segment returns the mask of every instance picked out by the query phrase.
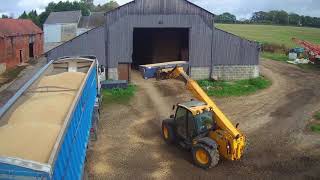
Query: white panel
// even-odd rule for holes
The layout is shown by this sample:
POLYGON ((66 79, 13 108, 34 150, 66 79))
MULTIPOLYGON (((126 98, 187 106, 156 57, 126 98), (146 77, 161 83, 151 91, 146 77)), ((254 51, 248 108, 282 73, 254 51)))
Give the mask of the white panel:
POLYGON ((60 24, 55 24, 51 25, 50 23, 50 25, 44 24, 44 31, 45 43, 57 42, 61 42, 61 29, 62 29, 60 24))

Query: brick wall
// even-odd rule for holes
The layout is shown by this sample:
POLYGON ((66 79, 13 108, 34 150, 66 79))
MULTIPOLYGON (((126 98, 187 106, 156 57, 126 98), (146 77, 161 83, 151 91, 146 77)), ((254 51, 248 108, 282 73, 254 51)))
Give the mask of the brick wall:
POLYGON ((0 75, 6 71, 6 64, 4 63, 0 63, 0 75))
POLYGON ((259 77, 259 69, 258 65, 240 65, 226 66, 220 65, 222 66, 214 66, 213 65, 211 78, 221 80, 238 80, 254 78, 259 77))
MULTIPOLYGON (((0 48, 3 50, 0 55, 1 55, 0 63, 5 63, 7 67, 7 68, 11 68, 21 63, 20 60, 20 52, 21 50, 22 59, 22 63, 25 63, 29 61, 29 35, 25 35, 23 36, 7 37, 1 40, 0 41, 0 48)), ((33 47, 34 53, 34 57, 36 58, 40 57, 43 53, 43 34, 38 34, 34 36, 34 49, 33 47)))

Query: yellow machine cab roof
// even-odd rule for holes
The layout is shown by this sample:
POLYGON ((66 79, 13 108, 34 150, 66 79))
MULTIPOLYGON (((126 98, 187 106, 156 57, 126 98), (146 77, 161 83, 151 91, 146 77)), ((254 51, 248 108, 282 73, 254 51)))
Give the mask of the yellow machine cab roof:
POLYGON ((177 105, 185 108, 189 110, 194 115, 200 114, 204 112, 202 111, 212 111, 212 107, 211 107, 205 103, 201 101, 193 100, 183 103, 180 103, 177 105))

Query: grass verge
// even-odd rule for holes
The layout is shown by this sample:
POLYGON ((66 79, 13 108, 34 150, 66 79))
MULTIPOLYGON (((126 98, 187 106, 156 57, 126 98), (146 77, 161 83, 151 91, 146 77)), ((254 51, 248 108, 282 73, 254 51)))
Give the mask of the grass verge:
POLYGON ((320 111, 319 111, 314 114, 314 118, 317 120, 320 120, 320 111))
POLYGON ((279 61, 283 61, 285 62, 289 60, 287 55, 278 53, 262 52, 261 55, 263 58, 274 60, 279 61))
POLYGON ((123 104, 127 104, 133 96, 134 96, 137 89, 138 88, 134 85, 129 85, 127 88, 123 89, 119 88, 115 88, 110 90, 111 89, 106 89, 102 90, 103 100, 103 104, 110 104, 114 103, 123 104))
POLYGON ((320 133, 320 124, 315 124, 317 125, 312 125, 311 128, 312 131, 315 132, 320 133))
POLYGON ((1 76, 4 80, 5 81, 0 82, 0 86, 10 82, 16 78, 17 78, 17 77, 26 66, 17 66, 17 67, 10 69, 3 73, 1 76))
POLYGON ((203 80, 199 80, 198 82, 201 87, 206 91, 209 96, 221 97, 238 96, 248 95, 253 93, 259 90, 264 89, 270 86, 271 85, 271 81, 261 76, 257 78, 245 80, 231 81, 221 81, 203 80))

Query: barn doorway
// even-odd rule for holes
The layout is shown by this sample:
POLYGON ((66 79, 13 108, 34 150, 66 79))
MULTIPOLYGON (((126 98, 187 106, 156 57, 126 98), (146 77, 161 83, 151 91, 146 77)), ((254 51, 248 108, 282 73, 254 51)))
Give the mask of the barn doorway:
POLYGON ((32 58, 34 57, 34 43, 29 43, 29 57, 32 58))
POLYGON ((23 62, 23 57, 22 50, 19 50, 19 63, 22 64, 23 62))
POLYGON ((133 65, 136 69, 140 65, 158 63, 173 61, 189 61, 189 28, 134 28, 133 35, 133 53, 132 57, 133 61, 133 65))

